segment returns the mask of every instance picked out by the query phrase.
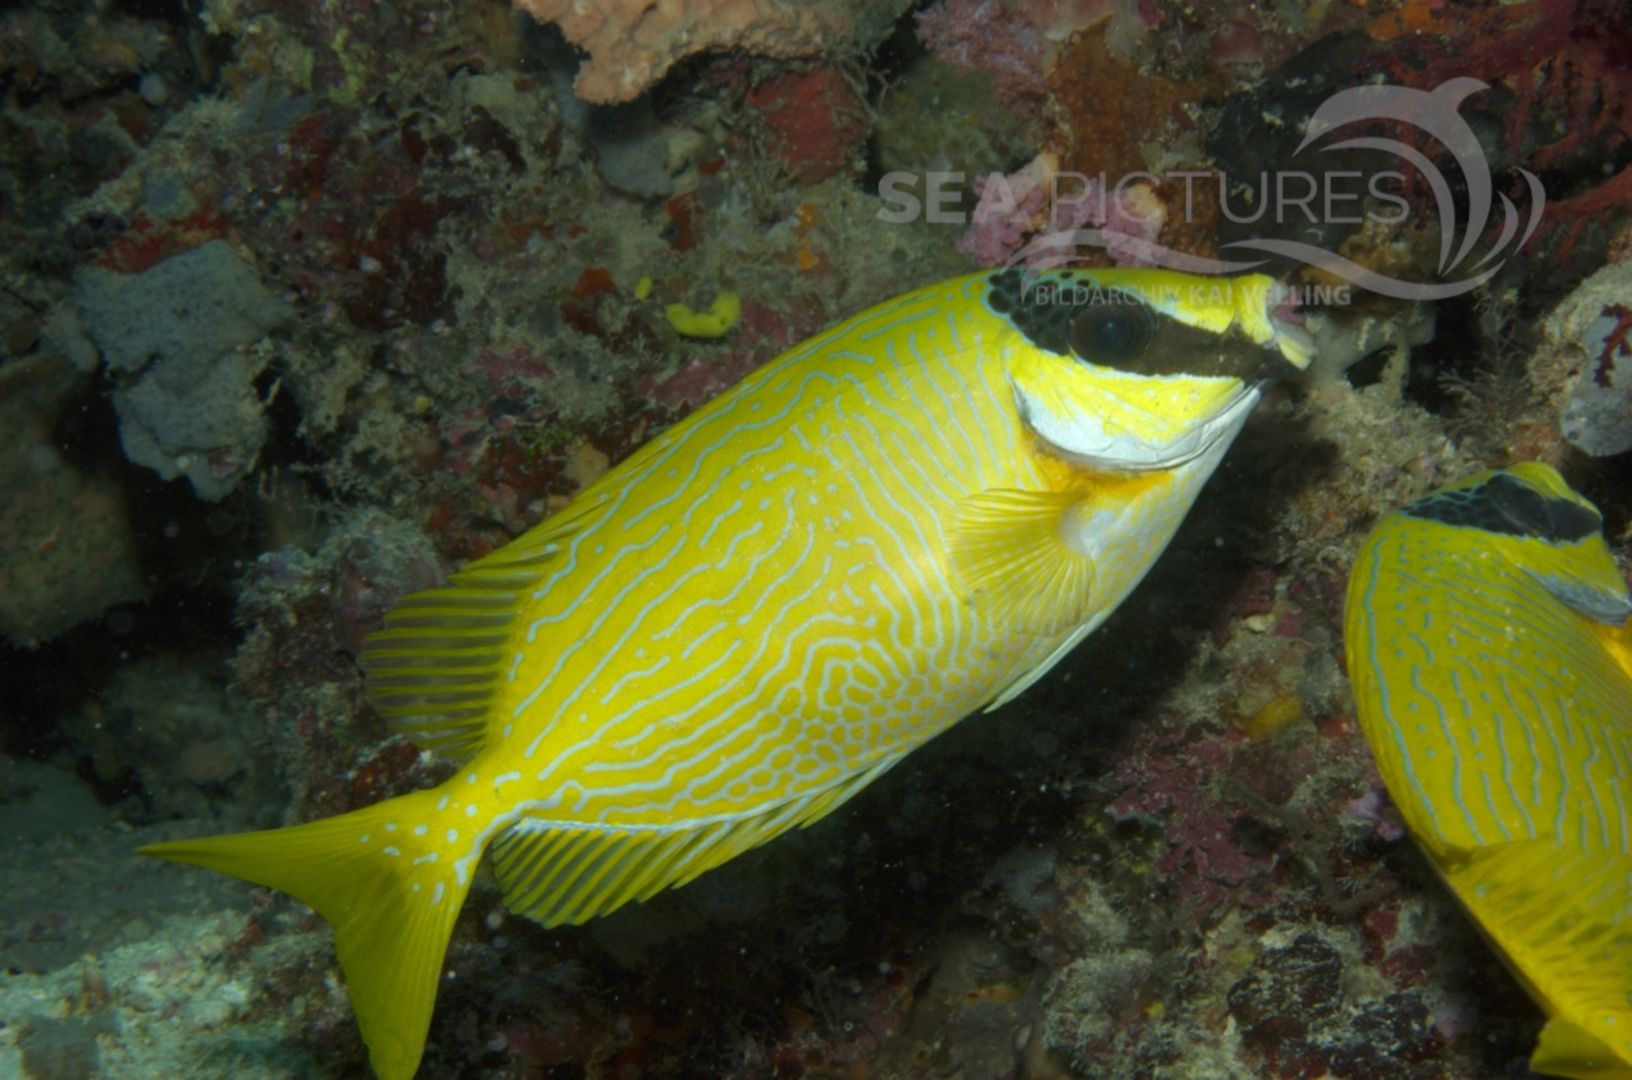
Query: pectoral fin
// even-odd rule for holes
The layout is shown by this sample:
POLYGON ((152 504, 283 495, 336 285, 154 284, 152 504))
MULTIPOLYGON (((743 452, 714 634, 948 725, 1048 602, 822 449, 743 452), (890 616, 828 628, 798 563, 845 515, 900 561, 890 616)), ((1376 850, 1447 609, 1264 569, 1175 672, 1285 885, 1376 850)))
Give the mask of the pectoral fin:
POLYGON ((1065 534, 1070 517, 1082 511, 1083 495, 1077 492, 986 490, 959 501, 950 535, 950 563, 954 585, 962 598, 986 618, 1012 632, 1047 638, 1082 624, 1091 612, 1094 571, 1093 562, 1070 547, 1065 534))

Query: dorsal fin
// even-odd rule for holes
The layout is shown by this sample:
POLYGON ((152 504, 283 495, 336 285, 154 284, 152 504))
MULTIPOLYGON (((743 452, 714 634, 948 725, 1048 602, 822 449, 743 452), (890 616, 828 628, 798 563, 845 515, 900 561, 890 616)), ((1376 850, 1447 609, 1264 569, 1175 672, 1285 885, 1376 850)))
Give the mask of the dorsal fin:
POLYGON ((366 673, 369 698, 394 729, 419 745, 463 760, 477 753, 490 736, 491 704, 505 672, 505 646, 524 600, 555 563, 569 542, 611 502, 611 491, 592 489, 511 543, 453 573, 446 585, 408 595, 386 616, 384 628, 365 639, 358 662, 366 673))

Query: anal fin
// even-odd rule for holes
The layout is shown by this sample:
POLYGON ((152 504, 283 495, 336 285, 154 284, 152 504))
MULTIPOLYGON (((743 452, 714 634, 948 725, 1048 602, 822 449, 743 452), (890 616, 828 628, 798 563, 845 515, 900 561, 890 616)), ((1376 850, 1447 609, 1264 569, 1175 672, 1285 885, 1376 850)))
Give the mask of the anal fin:
POLYGON ((665 825, 626 827, 525 819, 505 830, 492 844, 493 868, 502 888, 506 906, 547 926, 580 923, 679 885, 792 828, 807 826, 826 816, 882 774, 899 759, 897 755, 823 788, 753 813, 665 825))
POLYGON ((1561 1016, 1554 1016, 1544 1025, 1530 1059, 1530 1069, 1544 1075, 1570 1078, 1574 1080, 1625 1080, 1632 1075, 1632 1066, 1595 1036, 1561 1016))
POLYGON ((1446 881, 1552 1018, 1532 1057, 1532 1069, 1550 1075, 1579 1078, 1632 1077, 1632 855, 1563 845, 1549 836, 1494 845, 1469 852, 1466 859, 1443 867, 1446 881))

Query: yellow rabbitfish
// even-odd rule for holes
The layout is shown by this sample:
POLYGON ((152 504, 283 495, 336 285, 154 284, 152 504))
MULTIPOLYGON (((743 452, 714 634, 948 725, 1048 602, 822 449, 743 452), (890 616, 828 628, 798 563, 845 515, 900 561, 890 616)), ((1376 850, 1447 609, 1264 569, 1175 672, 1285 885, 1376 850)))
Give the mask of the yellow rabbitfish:
POLYGON ((680 884, 787 829, 816 821, 964 714, 1011 699, 1110 614, 1164 548, 1269 380, 1309 361, 1299 330, 1274 317, 1283 293, 1269 278, 1199 279, 1162 271, 1048 272, 1032 277, 1010 270, 970 276, 913 292, 854 317, 776 359, 608 472, 551 520, 454 574, 448 586, 407 597, 362 653, 374 702, 420 745, 456 755, 461 770, 445 784, 338 817, 275 831, 153 845, 148 853, 212 868, 291 893, 328 918, 375 1071, 389 1080, 413 1075, 422 1054, 444 948, 478 862, 488 849, 508 906, 547 925, 579 922, 680 884))
POLYGON ((1451 888, 1549 1016, 1530 1062, 1537 1072, 1576 1078, 1632 1077, 1632 673, 1632 600, 1603 538, 1599 512, 1546 464, 1528 463, 1470 478, 1386 516, 1368 540, 1352 572, 1346 603, 1346 650, 1361 723, 1387 786, 1412 833, 1451 888))

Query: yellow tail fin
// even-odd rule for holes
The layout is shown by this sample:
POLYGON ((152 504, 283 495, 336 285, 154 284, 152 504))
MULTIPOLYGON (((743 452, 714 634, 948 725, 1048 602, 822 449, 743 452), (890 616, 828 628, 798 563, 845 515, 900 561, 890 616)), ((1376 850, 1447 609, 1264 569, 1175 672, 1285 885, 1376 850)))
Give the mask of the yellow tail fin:
POLYGON ((154 844, 140 848, 141 853, 204 867, 285 892, 318 911, 334 928, 337 954, 346 976, 353 1007, 375 1071, 382 1080, 407 1080, 415 1074, 423 1051, 446 947, 468 888, 469 877, 436 855, 433 838, 407 824, 429 819, 436 792, 417 792, 340 816, 282 829, 154 844))

